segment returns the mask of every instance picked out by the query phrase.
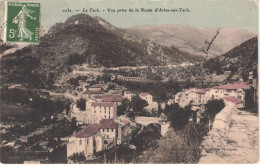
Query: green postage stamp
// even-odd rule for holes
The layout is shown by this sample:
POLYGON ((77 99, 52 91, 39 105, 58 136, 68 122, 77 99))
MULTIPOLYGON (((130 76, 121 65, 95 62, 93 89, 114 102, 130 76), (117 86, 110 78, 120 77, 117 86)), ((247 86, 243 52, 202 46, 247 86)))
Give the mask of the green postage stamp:
POLYGON ((6 42, 13 42, 34 43, 39 43, 40 23, 40 3, 36 2, 15 2, 7 1, 6 4, 6 11, 5 15, 6 19, 6 29, 5 36, 6 42))

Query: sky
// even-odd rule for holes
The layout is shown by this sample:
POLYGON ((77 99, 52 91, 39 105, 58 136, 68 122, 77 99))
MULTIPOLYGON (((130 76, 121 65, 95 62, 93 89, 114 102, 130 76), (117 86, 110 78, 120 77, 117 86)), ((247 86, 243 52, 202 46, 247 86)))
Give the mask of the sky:
MULTIPOLYGON (((92 8, 97 8, 101 11, 97 13, 84 12, 92 16, 99 16, 111 23, 113 25, 120 28, 126 28, 139 25, 173 24, 194 26, 202 28, 233 28, 242 29, 257 33, 258 29, 258 4, 257 0, 39 0, 41 4, 41 23, 45 30, 47 30, 57 22, 62 22, 70 16, 82 13, 83 8, 87 9, 92 8), (107 11, 107 8, 121 9, 121 8, 129 10, 130 8, 135 9, 145 8, 145 9, 166 8, 170 9, 187 8, 190 12, 136 12, 119 13, 115 12, 112 13, 107 11), (66 9, 70 9, 74 12, 61 12, 66 9), (81 10, 78 12, 74 10, 81 10)), ((0 0, 1 3, 5 0, 0 0)))

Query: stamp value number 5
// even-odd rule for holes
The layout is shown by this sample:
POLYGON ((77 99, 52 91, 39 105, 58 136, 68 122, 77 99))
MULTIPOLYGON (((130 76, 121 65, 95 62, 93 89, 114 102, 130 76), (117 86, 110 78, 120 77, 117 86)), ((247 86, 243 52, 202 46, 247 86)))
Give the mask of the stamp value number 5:
POLYGON ((40 3, 30 2, 7 2, 6 7, 6 24, 7 22, 6 31, 6 42, 16 42, 35 43, 39 43, 39 37, 40 17, 40 3))

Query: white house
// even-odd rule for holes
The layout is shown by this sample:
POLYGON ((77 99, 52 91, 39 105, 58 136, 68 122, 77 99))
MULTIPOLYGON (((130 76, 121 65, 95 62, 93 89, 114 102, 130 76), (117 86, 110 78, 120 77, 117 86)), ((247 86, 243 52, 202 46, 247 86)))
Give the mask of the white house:
POLYGON ((73 136, 69 138, 69 141, 67 145, 67 157, 69 157, 73 155, 75 153, 79 153, 83 152, 87 158, 88 155, 93 155, 94 151, 98 152, 103 150, 103 137, 99 132, 98 134, 99 128, 99 124, 98 124, 95 123, 88 126, 81 130, 73 136))
POLYGON ((130 102, 132 100, 133 94, 132 95, 131 91, 124 91, 124 93, 123 97, 128 99, 130 102))
POLYGON ((102 119, 107 119, 116 118, 117 116, 117 108, 116 104, 115 104, 112 102, 93 102, 95 103, 91 103, 91 113, 93 117, 97 117, 93 119, 98 119, 93 123, 97 123, 102 119))
POLYGON ((110 96, 105 96, 101 97, 101 101, 104 102, 112 102, 116 104, 118 106, 122 104, 123 97, 120 95, 112 95, 110 96))
POLYGON ((146 100, 148 103, 149 104, 153 102, 153 98, 152 95, 148 94, 150 93, 145 92, 141 92, 139 96, 144 100, 146 100))
POLYGON ((237 82, 232 84, 230 83, 224 85, 216 86, 211 88, 201 89, 194 89, 196 88, 189 89, 185 91, 180 92, 175 95, 175 103, 179 103, 180 106, 183 107, 190 103, 192 100, 194 105, 197 105, 206 104, 209 100, 214 99, 222 99, 226 98, 227 100, 233 98, 239 99, 239 101, 237 100, 231 100, 238 104, 239 109, 245 106, 245 101, 246 91, 253 85, 246 82, 237 82), (230 97, 232 98, 227 98, 230 97), (243 103, 240 102, 242 101, 243 103))
POLYGON ((87 89, 90 91, 101 91, 102 90, 102 86, 100 84, 96 84, 91 86, 87 89))
POLYGON ((81 130, 73 136, 69 138, 69 141, 67 145, 67 158, 75 153, 79 153, 83 152, 84 153, 86 157, 93 154, 95 152, 101 151, 105 149, 108 149, 122 143, 127 140, 128 136, 130 132, 130 122, 126 120, 122 120, 116 121, 113 119, 102 119, 99 124, 95 123, 88 126, 81 130))
POLYGON ((116 146, 118 127, 118 123, 115 122, 114 119, 102 119, 100 122, 100 126, 99 131, 104 137, 104 146, 107 150, 109 144, 111 144, 111 146, 116 146))
POLYGON ((237 108, 243 108, 244 107, 244 103, 243 100, 241 100, 231 96, 232 97, 224 97, 223 99, 227 102, 231 103, 232 104, 237 108))
POLYGON ((93 99, 97 96, 102 95, 105 93, 102 91, 92 91, 88 90, 84 92, 83 93, 82 97, 87 100, 87 99, 92 98, 93 99))

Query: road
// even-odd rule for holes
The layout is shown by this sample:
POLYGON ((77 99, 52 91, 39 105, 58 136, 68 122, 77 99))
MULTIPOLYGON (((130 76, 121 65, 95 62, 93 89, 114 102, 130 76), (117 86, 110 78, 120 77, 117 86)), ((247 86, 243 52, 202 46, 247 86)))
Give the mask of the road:
POLYGON ((232 116, 231 125, 230 123, 230 128, 226 134, 221 136, 220 140, 216 140, 216 142, 222 142, 222 146, 218 147, 219 151, 218 149, 215 153, 209 153, 204 157, 201 158, 199 163, 202 164, 208 163, 217 164, 234 164, 257 163, 259 158, 259 147, 258 116, 252 113, 245 111, 237 110, 232 116))

